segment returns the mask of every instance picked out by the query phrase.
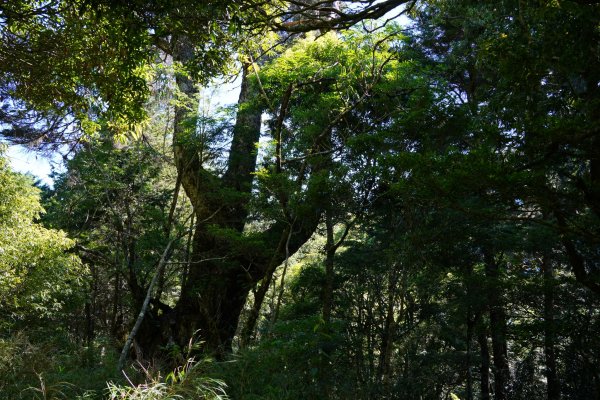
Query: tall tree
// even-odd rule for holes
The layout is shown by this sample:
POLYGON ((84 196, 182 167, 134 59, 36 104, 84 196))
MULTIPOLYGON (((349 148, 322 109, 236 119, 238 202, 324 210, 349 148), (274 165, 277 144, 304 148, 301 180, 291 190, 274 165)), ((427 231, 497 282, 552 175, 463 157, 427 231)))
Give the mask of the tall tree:
MULTIPOLYGON (((5 134, 22 141, 65 138, 73 129, 56 130, 56 124, 74 120, 90 132, 98 129, 99 116, 105 118, 108 127, 122 133, 143 117, 141 104, 145 93, 143 70, 157 48, 181 66, 176 77, 176 84, 185 100, 190 100, 197 90, 196 85, 223 68, 232 53, 228 48, 246 17, 260 28, 271 19, 279 29, 297 32, 350 26, 366 18, 379 17, 408 1, 393 0, 357 8, 331 9, 329 3, 299 3, 294 7, 271 7, 253 3, 219 2, 200 4, 192 1, 180 2, 175 6, 142 1, 131 5, 98 1, 69 4, 58 0, 40 8, 21 0, 2 7, 5 55, 32 54, 45 62, 36 63, 48 68, 19 68, 9 63, 3 72, 5 99, 12 104, 1 117, 12 126, 5 134), (82 54, 88 62, 73 62, 73 68, 61 74, 36 50, 46 43, 59 43, 64 49, 83 51, 88 37, 98 42, 98 54, 82 54), (56 95, 46 96, 51 90, 28 93, 30 72, 45 77, 57 73, 56 95), (86 91, 97 93, 97 104, 90 105, 83 101, 86 91), (103 53, 106 49, 121 49, 126 58, 103 53), (64 110, 54 100, 63 94, 71 96, 64 99, 64 110), (62 85, 71 79, 81 79, 79 86, 62 85), (101 71, 98 75, 88 75, 89 69, 101 71), (114 77, 103 74, 104 70, 114 71, 114 77), (124 84, 122 88, 115 88, 115 82, 124 84)), ((257 156, 252 150, 260 135, 260 103, 257 89, 249 81, 253 70, 250 63, 244 62, 242 91, 226 167, 222 174, 207 169, 194 146, 194 125, 187 122, 188 104, 176 105, 173 129, 173 149, 182 184, 193 206, 197 223, 191 263, 179 301, 173 312, 177 342, 185 345, 198 329, 210 350, 225 351, 230 347, 241 309, 251 286, 274 269, 284 257, 283 244, 287 231, 293 232, 287 251, 293 253, 308 239, 316 227, 321 213, 317 206, 310 211, 321 172, 326 169, 319 157, 307 157, 303 170, 297 178, 300 186, 307 184, 306 197, 295 210, 285 210, 286 217, 252 239, 258 246, 250 246, 242 237, 248 213, 247 208, 257 156)), ((309 151, 315 154, 328 149, 325 135, 317 140, 309 151)), ((283 121, 287 109, 281 107, 279 113, 283 121)))

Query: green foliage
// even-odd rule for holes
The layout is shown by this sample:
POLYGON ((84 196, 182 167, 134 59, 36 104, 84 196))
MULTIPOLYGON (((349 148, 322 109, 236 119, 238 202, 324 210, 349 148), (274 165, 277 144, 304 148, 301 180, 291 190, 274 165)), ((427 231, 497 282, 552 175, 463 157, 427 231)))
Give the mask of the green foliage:
POLYGON ((207 83, 216 73, 226 71, 232 57, 230 47, 235 38, 240 16, 239 3, 216 1, 200 4, 193 1, 180 1, 175 5, 142 1, 126 5, 108 1, 70 1, 54 0, 42 3, 17 0, 3 3, 0 7, 0 35, 1 39, 0 94, 4 107, 0 115, 9 126, 1 128, 3 133, 17 141, 31 141, 40 139, 46 143, 61 141, 83 132, 94 135, 105 122, 116 135, 134 132, 137 124, 146 118, 145 103, 150 92, 148 85, 150 65, 157 53, 156 44, 168 53, 171 38, 185 36, 194 44, 194 57, 181 67, 187 72, 207 83))
POLYGON ((35 139, 35 132, 45 120, 49 129, 47 140, 58 139, 67 132, 55 118, 75 118, 74 124, 88 133, 95 133, 98 129, 97 115, 105 116, 114 121, 124 120, 132 122, 140 120, 144 114, 142 106, 148 92, 144 72, 144 66, 150 56, 147 37, 138 29, 127 28, 128 22, 104 16, 84 2, 52 1, 42 5, 23 1, 15 1, 2 4, 2 25, 0 29, 2 40, 2 66, 0 70, 0 90, 4 101, 10 100, 11 106, 3 111, 3 121, 14 124, 3 133, 23 138, 35 139), (37 120, 31 114, 35 109, 37 120))
MULTIPOLYGON (((395 25, 287 39, 290 46, 276 45, 272 36, 255 46, 240 46, 239 55, 265 50, 270 58, 251 79, 249 92, 260 93, 236 109, 245 119, 266 109, 268 138, 260 148, 262 166, 240 178, 223 164, 238 157, 253 167, 253 160, 223 150, 230 128, 217 116, 197 114, 192 85, 172 104, 158 101, 147 106, 156 122, 137 131, 170 130, 169 109, 179 111, 174 131, 180 172, 198 220, 185 248, 177 247, 145 321, 151 335, 139 335, 138 341, 175 342, 179 318, 191 320, 189 331, 203 324, 201 335, 217 333, 219 344, 230 340, 210 324, 238 305, 283 254, 302 245, 326 214, 330 226, 351 228, 350 234, 334 254, 320 240, 318 253, 297 262, 286 277, 275 272, 259 322, 257 341, 225 362, 188 364, 166 375, 144 369, 128 383, 112 382, 107 393, 112 399, 224 398, 226 381, 231 397, 243 399, 352 398, 483 398, 488 378, 496 398, 525 399, 551 398, 551 380, 565 399, 597 398, 599 391, 599 284, 600 68, 598 53, 600 8, 590 2, 525 1, 479 2, 421 1, 410 10, 414 25, 402 31, 395 25), (288 243, 274 250, 280 226, 293 228, 288 243), (327 293, 332 296, 331 323, 322 316, 327 293), (244 192, 235 185, 254 176, 254 189, 244 192)), ((27 137, 58 115, 99 135, 79 147, 48 197, 47 225, 65 229, 79 240, 77 250, 92 272, 84 314, 86 325, 67 322, 67 315, 79 306, 86 269, 67 252, 74 244, 61 232, 41 227, 38 194, 26 179, 0 166, 0 316, 5 327, 42 317, 92 347, 98 330, 120 341, 127 323, 138 311, 161 248, 170 235, 169 207, 175 176, 164 155, 143 143, 115 145, 110 136, 142 120, 147 78, 168 92, 186 76, 198 83, 226 68, 248 8, 237 3, 184 1, 171 5, 164 2, 52 2, 42 9, 22 0, 1 7, 0 26, 2 37, 0 76, 0 120, 9 124, 12 135, 27 137), (155 46, 182 57, 149 73, 155 46), (190 54, 177 53, 176 46, 186 47, 190 54)), ((71 346, 58 356, 57 346, 33 345, 17 334, 0 342, 1 375, 25 376, 22 384, 13 378, 1 390, 19 397, 25 384, 34 397, 84 396, 84 383, 70 372, 84 356, 71 346), (33 361, 36 346, 47 356, 33 361)), ((189 208, 185 200, 171 219, 179 232, 189 208)), ((225 329, 232 336, 237 316, 234 312, 225 329)), ((97 354, 90 366, 106 363, 97 354)))
POLYGON ((322 398, 326 388, 325 378, 338 393, 339 398, 346 398, 354 394, 348 374, 349 372, 342 367, 332 350, 341 344, 342 337, 337 330, 342 326, 335 326, 336 331, 327 331, 318 316, 298 319, 283 321, 276 324, 271 332, 256 346, 239 352, 229 361, 212 365, 209 371, 211 376, 217 376, 228 384, 230 398, 251 399, 279 399, 322 398))
MULTIPOLYGON (((116 144, 108 138, 90 142, 85 150, 81 150, 68 162, 66 171, 55 177, 55 188, 46 192, 46 202, 48 211, 43 220, 47 225, 63 229, 78 240, 77 253, 90 267, 93 279, 87 289, 87 302, 78 328, 80 334, 92 341, 96 335, 111 336, 118 342, 125 340, 130 320, 138 313, 166 241, 171 232, 184 229, 180 224, 189 213, 186 201, 180 201, 170 217, 173 188, 175 179, 173 170, 165 162, 163 155, 150 143, 135 139, 125 144, 116 144)), ((159 284, 159 292, 165 305, 173 301, 173 289, 182 282, 177 274, 182 263, 167 266, 159 284)), ((152 308, 148 314, 147 321, 163 311, 152 308)), ((178 254, 171 259, 176 262, 181 261, 178 254)), ((179 251, 181 247, 175 246, 173 251, 179 251)))
POLYGON ((0 397, 18 400, 33 399, 53 399, 57 400, 86 399, 100 399, 106 387, 106 381, 120 377, 115 377, 114 365, 117 355, 113 350, 109 343, 97 341, 88 347, 81 347, 61 332, 31 331, 27 333, 20 331, 0 339, 0 371, 4 377, 0 385, 0 397))
POLYGON ((205 368, 205 362, 196 362, 190 358, 185 365, 179 367, 167 375, 164 381, 159 374, 155 376, 149 371, 142 367, 145 377, 145 381, 143 384, 126 386, 112 383, 108 383, 109 400, 175 400, 179 399, 184 400, 188 399, 209 400, 225 400, 229 398, 225 392, 226 386, 223 381, 202 375, 205 368))
POLYGON ((43 211, 40 202, 40 191, 34 187, 30 178, 10 171, 3 158, 0 163, 0 312, 3 318, 3 323, 20 322, 46 321, 66 316, 81 303, 83 295, 82 289, 86 282, 87 270, 76 256, 67 251, 74 246, 73 241, 67 238, 64 232, 45 228, 36 221, 43 211))
POLYGON ((114 368, 118 355, 110 342, 98 340, 83 348, 64 335, 55 333, 50 337, 46 331, 43 337, 29 336, 21 331, 0 340, 0 372, 5 377, 0 384, 0 397, 14 400, 29 399, 60 400, 98 400, 102 399, 137 400, 143 399, 150 400, 178 399, 187 400, 222 400, 227 399, 225 384, 221 380, 208 377, 205 372, 210 364, 207 360, 198 363, 191 360, 162 379, 161 373, 144 367, 140 364, 135 368, 127 370, 127 379, 121 374, 117 374, 114 368))

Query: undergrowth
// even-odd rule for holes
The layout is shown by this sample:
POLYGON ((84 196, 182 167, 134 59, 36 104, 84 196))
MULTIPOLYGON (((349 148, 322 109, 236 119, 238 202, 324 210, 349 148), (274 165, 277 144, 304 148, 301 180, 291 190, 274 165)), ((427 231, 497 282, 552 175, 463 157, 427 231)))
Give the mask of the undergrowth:
POLYGON ((191 357, 183 365, 164 375, 159 367, 138 362, 129 366, 121 375, 115 369, 118 355, 114 344, 99 340, 88 346, 71 342, 66 335, 52 335, 42 338, 29 336, 22 332, 17 332, 8 337, 0 338, 0 382, 0 399, 21 400, 219 400, 227 399, 225 382, 204 375, 209 360, 197 362, 191 357))

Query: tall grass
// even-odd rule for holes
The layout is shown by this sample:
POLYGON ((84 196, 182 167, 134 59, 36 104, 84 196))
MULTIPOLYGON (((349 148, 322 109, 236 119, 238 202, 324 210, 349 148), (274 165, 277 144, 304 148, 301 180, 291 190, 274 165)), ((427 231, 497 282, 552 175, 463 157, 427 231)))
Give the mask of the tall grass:
POLYGON ((177 368, 162 378, 160 371, 153 372, 141 364, 137 364, 145 376, 145 383, 136 385, 128 378, 129 385, 117 385, 113 383, 108 384, 109 400, 224 400, 228 399, 226 392, 226 386, 223 381, 207 377, 203 375, 204 364, 210 361, 197 362, 191 357, 184 365, 177 368))
POLYGON ((184 400, 227 400, 226 387, 224 381, 204 376, 211 360, 204 360, 197 362, 190 358, 181 366, 163 376, 159 367, 137 363, 126 370, 128 375, 116 375, 117 352, 116 347, 107 342, 98 341, 91 346, 85 346, 72 342, 67 336, 60 334, 47 335, 42 337, 29 336, 21 331, 0 339, 0 399, 15 400, 184 400))

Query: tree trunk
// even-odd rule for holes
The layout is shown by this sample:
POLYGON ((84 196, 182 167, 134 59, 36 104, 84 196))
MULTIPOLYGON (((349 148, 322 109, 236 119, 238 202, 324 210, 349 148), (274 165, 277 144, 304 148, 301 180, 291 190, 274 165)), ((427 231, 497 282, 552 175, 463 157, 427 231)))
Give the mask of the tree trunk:
MULTIPOLYGON (((186 124, 187 114, 196 110, 193 106, 180 105, 175 108, 173 146, 176 166, 181 178, 181 183, 192 205, 197 223, 195 227, 190 265, 179 300, 173 312, 172 336, 181 347, 186 347, 191 340, 201 339, 205 351, 221 357, 230 351, 240 315, 251 287, 262 279, 270 280, 275 269, 286 257, 295 253, 313 233, 319 221, 321 211, 316 207, 302 207, 303 213, 291 216, 290 220, 277 222, 265 231, 255 236, 260 242, 260 246, 240 246, 244 241, 242 234, 248 215, 247 206, 250 198, 257 154, 255 147, 260 135, 262 106, 258 101, 259 95, 258 89, 251 83, 252 65, 246 62, 243 69, 239 106, 228 159, 226 172, 220 177, 204 168, 194 142, 195 132, 194 124, 186 124), (286 256, 285 243, 292 220, 302 221, 293 231, 286 256)), ((193 56, 192 46, 185 38, 178 38, 173 56, 176 61, 183 63, 189 62, 193 56)), ((198 92, 192 80, 186 75, 180 74, 176 76, 177 87, 189 100, 198 92)), ((311 175, 318 169, 311 165, 311 175)), ((306 185, 311 186, 310 178, 306 185)))
MULTIPOLYGON (((150 354, 171 340, 184 349, 193 341, 201 341, 205 352, 211 353, 219 358, 230 352, 240 315, 250 290, 258 281, 270 282, 273 272, 286 258, 294 254, 310 237, 317 228, 322 212, 322 172, 327 170, 327 165, 318 154, 328 148, 329 138, 325 133, 310 151, 313 155, 306 158, 297 176, 295 189, 302 202, 289 210, 286 199, 287 193, 278 194, 284 216, 262 232, 253 232, 251 244, 243 234, 248 216, 248 204, 252 194, 252 183, 256 167, 257 153, 254 147, 260 138, 262 107, 258 88, 252 82, 253 65, 244 63, 238 110, 225 172, 222 176, 205 168, 199 150, 196 125, 187 117, 196 115, 195 97, 197 89, 192 78, 184 73, 177 73, 175 79, 180 95, 174 111, 173 126, 173 155, 181 184, 193 208, 195 223, 189 265, 182 279, 182 290, 176 306, 172 309, 153 298, 149 303, 160 307, 162 317, 148 309, 140 337, 157 338, 147 342, 151 349, 141 349, 150 354)), ((171 47, 173 60, 184 65, 194 61, 194 47, 184 35, 172 39, 171 47)), ((259 297, 255 308, 259 308, 262 301, 259 297)), ((280 113, 286 113, 283 105, 280 113)))
POLYGON ((466 317, 466 377, 467 381, 466 386, 466 400, 473 400, 473 373, 472 369, 473 359, 473 350, 472 348, 474 332, 477 323, 481 317, 481 310, 474 311, 474 298, 480 293, 475 293, 475 289, 473 283, 473 265, 469 263, 466 267, 466 300, 467 302, 466 317))
POLYGON ((544 286, 544 343, 545 365, 546 366, 545 373, 547 380, 547 400, 560 400, 560 385, 556 369, 555 342, 554 304, 554 274, 552 262, 546 255, 542 259, 543 278, 544 286))
POLYGON ((323 287, 322 299, 323 297, 322 315, 323 319, 326 324, 330 323, 333 304, 334 274, 334 260, 336 249, 334 241, 334 224, 331 210, 329 209, 326 213, 326 244, 325 248, 326 256, 324 264, 325 264, 325 281, 323 287))
POLYGON ((91 306, 91 300, 86 300, 84 308, 85 322, 85 342, 87 346, 90 346, 94 338, 94 319, 92 315, 91 306))
POLYGON ((169 241, 163 253, 159 262, 154 276, 149 286, 137 319, 126 341, 119 358, 117 371, 121 371, 124 367, 127 358, 132 344, 141 326, 148 309, 152 297, 152 293, 164 269, 170 255, 172 245, 175 239, 169 241))
MULTIPOLYGON (((399 291, 398 289, 399 273, 397 264, 395 264, 390 274, 388 285, 388 302, 386 312, 386 316, 383 330, 378 369, 378 382, 388 387, 391 373, 391 363, 394 344, 394 333, 397 326, 397 322, 395 316, 395 305, 399 291)), ((403 314, 404 303, 402 296, 400 302, 399 319, 403 314)), ((404 291, 404 286, 400 290, 404 291)))
POLYGON ((500 281, 499 276, 499 267, 492 253, 486 251, 484 255, 485 269, 489 284, 488 291, 488 298, 491 336, 492 340, 494 383, 495 400, 506 400, 508 396, 508 387, 510 379, 510 374, 508 362, 506 334, 506 315, 501 295, 500 281))
MULTIPOLYGON (((244 347, 248 346, 252 342, 252 337, 259 315, 263 303, 271 283, 273 274, 277 266, 274 261, 262 280, 258 290, 255 291, 253 305, 247 320, 241 334, 241 346, 244 347)), ((289 231, 286 233, 287 239, 281 236, 279 246, 284 246, 284 240, 289 247, 289 235, 290 237, 292 227, 290 226, 289 231)))
MULTIPOLYGON (((174 336, 181 347, 185 346, 193 339, 201 339, 206 350, 219 356, 230 351, 238 320, 251 284, 244 265, 231 256, 226 241, 210 230, 207 224, 239 232, 243 230, 247 214, 246 205, 251 188, 252 176, 256 161, 254 146, 260 136, 261 108, 247 107, 248 103, 256 94, 249 83, 250 65, 244 65, 239 101, 240 107, 234 129, 227 170, 222 181, 204 169, 194 142, 195 127, 185 123, 189 113, 195 111, 195 107, 177 106, 175 112, 173 145, 176 164, 185 191, 192 204, 197 222, 194 233, 190 267, 175 312, 174 336)), ((193 47, 184 37, 175 46, 174 59, 182 63, 189 62, 193 56, 193 47)), ((191 102, 197 91, 194 83, 187 75, 179 74, 176 78, 177 85, 181 93, 191 102)))
POLYGON ((474 320, 472 317, 470 307, 467 312, 466 318, 467 322, 466 343, 466 371, 467 377, 466 400, 473 400, 473 379, 471 367, 472 361, 472 352, 471 345, 473 333, 474 324, 474 320))
POLYGON ((478 341, 480 348, 481 363, 480 370, 480 382, 481 400, 490 400, 490 378, 489 374, 490 362, 490 358, 488 345, 488 341, 486 333, 482 330, 478 335, 478 341))
POLYGON ((119 308, 121 301, 121 273, 118 264, 115 273, 113 289, 113 300, 111 316, 111 323, 110 330, 112 338, 118 338, 118 333, 121 328, 122 320, 120 322, 119 313, 119 308))
POLYGON ((285 247, 286 257, 284 263, 284 267, 281 275, 279 289, 277 296, 277 300, 274 308, 273 315, 271 321, 271 326, 273 326, 277 321, 279 317, 279 313, 282 302, 285 289, 285 282, 286 274, 288 270, 289 266, 289 242, 292 232, 290 229, 287 237, 285 247))

